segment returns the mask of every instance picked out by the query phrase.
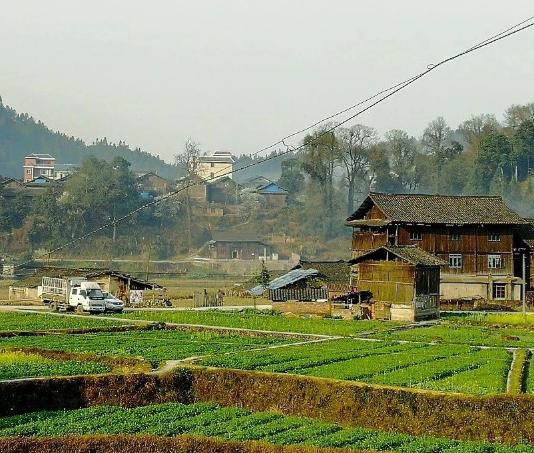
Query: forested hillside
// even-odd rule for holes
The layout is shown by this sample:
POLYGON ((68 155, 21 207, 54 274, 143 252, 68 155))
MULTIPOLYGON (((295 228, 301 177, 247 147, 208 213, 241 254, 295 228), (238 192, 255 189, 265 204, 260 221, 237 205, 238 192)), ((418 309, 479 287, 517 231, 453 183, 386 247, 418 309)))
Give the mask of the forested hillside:
POLYGON ((177 178, 176 168, 160 159, 138 148, 132 150, 126 143, 120 142, 118 144, 108 143, 106 139, 96 140, 92 145, 87 145, 80 139, 70 137, 63 133, 52 131, 44 124, 25 113, 19 114, 13 109, 3 104, 0 97, 0 145, 1 167, 0 174, 15 178, 22 178, 22 166, 25 155, 32 153, 48 153, 54 156, 58 164, 78 164, 85 158, 91 155, 110 161, 116 157, 123 157, 131 163, 133 171, 152 171, 168 178, 177 178))

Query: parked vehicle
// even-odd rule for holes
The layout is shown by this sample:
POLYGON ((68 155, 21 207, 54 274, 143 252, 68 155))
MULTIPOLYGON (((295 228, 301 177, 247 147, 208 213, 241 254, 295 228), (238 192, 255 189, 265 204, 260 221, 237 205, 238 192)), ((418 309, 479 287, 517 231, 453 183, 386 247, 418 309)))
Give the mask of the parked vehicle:
POLYGON ((84 278, 79 277, 75 277, 68 279, 48 277, 42 277, 42 284, 38 289, 39 296, 44 303, 49 305, 52 311, 66 310, 64 311, 88 312, 92 314, 101 313, 105 312, 105 301, 104 296, 98 283, 89 281, 84 278))
POLYGON ((124 305, 123 301, 122 301, 106 291, 102 291, 103 295, 104 295, 105 309, 106 312, 121 313, 122 313, 124 309, 124 305))

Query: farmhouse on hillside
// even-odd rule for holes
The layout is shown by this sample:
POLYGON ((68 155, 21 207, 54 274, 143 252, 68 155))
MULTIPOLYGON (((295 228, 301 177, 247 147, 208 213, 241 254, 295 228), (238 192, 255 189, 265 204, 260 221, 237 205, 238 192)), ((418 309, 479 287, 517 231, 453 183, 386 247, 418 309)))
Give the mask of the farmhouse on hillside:
POLYGON ((454 300, 469 298, 496 301, 521 301, 525 296, 525 286, 529 286, 530 260, 526 260, 529 250, 519 236, 517 231, 529 223, 505 205, 501 197, 487 196, 455 196, 404 194, 370 193, 361 205, 346 221, 346 225, 353 229, 352 246, 352 257, 357 258, 383 246, 416 246, 446 262, 441 272, 441 299, 454 300))
POLYGON ((213 232, 211 240, 206 243, 207 253, 208 257, 212 259, 218 259, 257 260, 261 259, 266 260, 271 259, 271 246, 261 241, 255 234, 243 232, 228 232, 213 232))
POLYGON ((444 261, 416 246, 383 246, 375 250, 365 253, 350 261, 357 267, 357 287, 359 292, 369 291, 373 298, 372 304, 367 305, 370 317, 399 321, 408 321, 415 322, 423 320, 439 318, 440 276, 440 267, 446 265, 444 261))

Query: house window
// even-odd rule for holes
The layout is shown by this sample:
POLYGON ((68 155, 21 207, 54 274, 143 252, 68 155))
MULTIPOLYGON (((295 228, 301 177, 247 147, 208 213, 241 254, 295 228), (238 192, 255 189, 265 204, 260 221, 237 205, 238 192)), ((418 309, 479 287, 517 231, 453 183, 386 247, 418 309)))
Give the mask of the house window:
POLYGON ((500 234, 498 233, 489 233, 488 236, 488 240, 491 242, 499 242, 500 240, 500 234))
POLYGON ((503 283, 494 283, 493 286, 493 299, 505 299, 506 297, 506 285, 503 283))
POLYGON ((462 266, 462 255, 460 254, 450 254, 449 257, 449 267, 452 268, 461 268, 462 266))
POLYGON ((231 255, 232 259, 238 259, 239 255, 238 257, 238 251, 236 250, 232 250, 231 255))
POLYGON ((461 235, 458 233, 450 233, 449 236, 449 240, 452 241, 460 241, 461 239, 461 235))
POLYGON ((31 169, 26 169, 26 174, 31 174, 31 169))
POLYGON ((210 166, 212 169, 215 165, 215 163, 213 162, 212 163, 211 161, 210 166))
POLYGON ((502 267, 502 262, 501 255, 488 255, 488 268, 491 269, 498 269, 502 267))
POLYGON ((216 173, 212 172, 210 174, 210 179, 214 179, 215 174, 216 173))
POLYGON ((409 238, 410 236, 410 240, 415 241, 421 241, 422 239, 422 233, 419 231, 410 231, 409 238))

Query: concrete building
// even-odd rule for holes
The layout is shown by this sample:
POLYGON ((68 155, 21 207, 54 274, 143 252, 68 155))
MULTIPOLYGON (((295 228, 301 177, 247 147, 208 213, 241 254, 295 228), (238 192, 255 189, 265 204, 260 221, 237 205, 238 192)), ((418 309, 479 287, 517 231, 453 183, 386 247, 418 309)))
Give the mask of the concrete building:
POLYGON ((44 176, 48 178, 53 178, 56 159, 49 154, 34 154, 32 153, 25 157, 23 168, 24 173, 23 176, 23 182, 29 182, 40 176, 44 176))
POLYGON ((227 151, 217 151, 210 155, 200 156, 196 170, 197 175, 205 180, 213 180, 225 177, 232 178, 233 167, 235 160, 231 152, 227 151))

